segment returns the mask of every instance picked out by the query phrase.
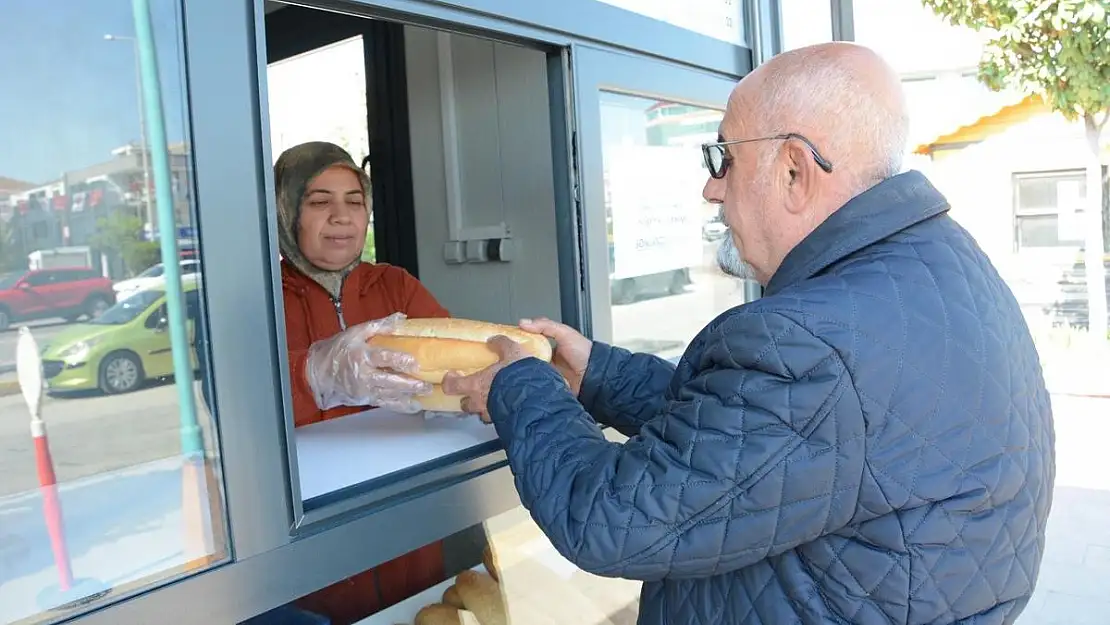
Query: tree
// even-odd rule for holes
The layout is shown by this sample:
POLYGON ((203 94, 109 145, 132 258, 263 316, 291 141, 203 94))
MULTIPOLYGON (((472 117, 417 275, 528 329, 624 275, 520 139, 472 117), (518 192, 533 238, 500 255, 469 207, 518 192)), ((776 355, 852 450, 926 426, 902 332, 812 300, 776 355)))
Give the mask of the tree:
POLYGON ((119 253, 128 273, 132 276, 160 261, 160 249, 157 243, 141 240, 142 220, 137 217, 116 213, 108 217, 102 217, 97 220, 97 232, 90 237, 90 245, 103 251, 115 251, 119 253))
POLYGON ((18 232, 18 217, 14 216, 7 222, 0 220, 0 272, 25 270, 28 265, 27 255, 18 232))
POLYGON ((1107 178, 1100 157, 1101 137, 1110 115, 1110 0, 922 0, 923 5, 952 24, 990 33, 979 67, 978 78, 993 91, 1012 89, 1028 94, 1038 94, 1050 108, 1070 121, 1083 123, 1090 156, 1088 163, 1086 213, 1090 219, 1085 247, 1086 279, 1089 299, 1088 318, 1092 337, 1107 338, 1107 309, 1103 255, 1107 251, 1103 213, 1103 196, 1107 178))

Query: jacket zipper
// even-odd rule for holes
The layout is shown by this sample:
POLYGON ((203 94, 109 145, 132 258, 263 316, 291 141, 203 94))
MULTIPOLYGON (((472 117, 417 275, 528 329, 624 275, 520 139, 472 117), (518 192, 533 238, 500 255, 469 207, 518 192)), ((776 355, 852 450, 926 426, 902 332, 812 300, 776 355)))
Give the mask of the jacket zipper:
POLYGON ((332 301, 337 314, 341 330, 342 331, 347 329, 347 327, 344 316, 342 308, 341 300, 337 299, 333 299, 332 301))

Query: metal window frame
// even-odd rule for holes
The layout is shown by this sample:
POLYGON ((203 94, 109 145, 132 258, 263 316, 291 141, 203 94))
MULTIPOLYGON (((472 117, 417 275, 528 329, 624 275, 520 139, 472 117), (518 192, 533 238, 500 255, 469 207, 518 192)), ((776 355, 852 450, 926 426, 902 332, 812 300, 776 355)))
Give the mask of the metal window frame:
POLYGON ((831 33, 834 41, 855 41, 854 10, 853 0, 830 0, 832 23, 831 33))
POLYGON ((592 43, 728 74, 742 75, 750 57, 751 32, 743 5, 747 0, 737 0, 738 15, 744 22, 745 43, 739 46, 595 0, 563 0, 559 2, 541 2, 513 0, 442 0, 433 4, 419 0, 327 0, 326 7, 345 12, 360 6, 380 13, 383 18, 430 26, 420 21, 428 18, 457 26, 468 26, 488 31, 512 32, 535 41, 564 46, 572 42, 592 43))

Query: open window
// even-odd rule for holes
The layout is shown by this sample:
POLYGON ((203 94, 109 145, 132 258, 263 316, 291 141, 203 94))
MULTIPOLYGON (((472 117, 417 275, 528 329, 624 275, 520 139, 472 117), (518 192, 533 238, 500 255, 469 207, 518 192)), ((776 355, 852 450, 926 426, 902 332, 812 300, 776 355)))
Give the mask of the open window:
MULTIPOLYGON (((453 317, 512 324, 526 316, 564 317, 564 289, 576 303, 575 253, 566 249, 568 225, 573 221, 566 167, 555 166, 567 162, 564 102, 549 95, 552 85, 562 85, 561 51, 533 45, 273 3, 267 14, 269 136, 273 162, 286 149, 305 141, 328 141, 341 146, 370 174, 373 204, 362 261, 393 264, 410 272, 453 317)), ((474 416, 402 415, 379 409, 365 409, 296 428, 290 414, 290 464, 305 514, 302 523, 491 468, 502 461, 495 430, 474 416)), ((286 310, 285 323, 295 323, 286 310)))

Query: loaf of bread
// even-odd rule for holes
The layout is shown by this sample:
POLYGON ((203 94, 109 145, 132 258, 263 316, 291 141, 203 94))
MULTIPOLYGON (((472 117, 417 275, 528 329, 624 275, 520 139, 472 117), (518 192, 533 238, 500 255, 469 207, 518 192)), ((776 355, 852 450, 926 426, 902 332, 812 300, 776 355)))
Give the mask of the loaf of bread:
POLYGON ((450 585, 444 592, 441 599, 442 603, 460 609, 465 607, 457 588, 455 585, 450 585))
POLYGON ((407 353, 414 357, 421 369, 413 376, 434 385, 432 394, 417 398, 423 408, 430 411, 461 412, 461 397, 445 395, 440 386, 447 372, 456 372, 463 375, 473 374, 496 363, 499 357, 486 343, 493 336, 504 335, 520 344, 528 354, 549 363, 552 357, 552 346, 545 336, 524 331, 518 327, 474 320, 451 318, 405 319, 391 333, 373 336, 368 342, 370 346, 407 353))
POLYGON ((422 608, 416 615, 414 621, 414 625, 461 625, 462 621, 458 608, 449 605, 441 604, 432 604, 422 608))
POLYGON ((506 608, 499 584, 489 575, 471 570, 462 571, 456 578, 455 585, 466 610, 474 614, 482 625, 508 625, 508 618, 506 608))
POLYGON ((487 545, 483 552, 483 565, 491 577, 496 581, 500 581, 500 565, 491 545, 487 545))

